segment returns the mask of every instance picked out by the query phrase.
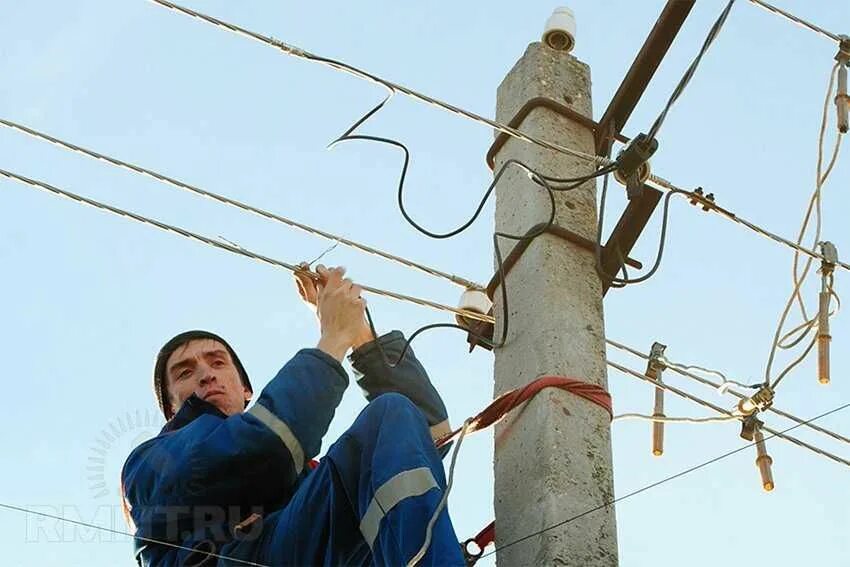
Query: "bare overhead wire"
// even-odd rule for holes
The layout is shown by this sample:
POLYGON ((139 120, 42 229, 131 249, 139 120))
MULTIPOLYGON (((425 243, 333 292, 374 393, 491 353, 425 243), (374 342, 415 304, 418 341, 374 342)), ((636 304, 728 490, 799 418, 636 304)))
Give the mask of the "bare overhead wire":
MULTIPOLYGON (((148 225, 223 250, 260 261, 270 265, 286 269, 293 272, 304 272, 302 267, 275 259, 249 250, 195 233, 188 230, 109 205, 71 192, 40 181, 0 169, 0 175, 28 186, 46 191, 56 195, 148 225)), ((363 290, 372 294, 452 313, 456 315, 487 322, 492 322, 492 317, 472 311, 461 309, 424 299, 377 288, 366 285, 362 285, 363 290)), ((318 278, 314 273, 307 272, 311 277, 318 278)))
MULTIPOLYGON (((514 234, 498 231, 494 232, 492 239, 501 283, 502 313, 501 338, 496 342, 459 324, 443 323, 427 325, 419 328, 407 339, 396 361, 390 361, 380 342, 376 343, 385 364, 392 368, 402 361, 413 340, 425 331, 441 328, 451 328, 463 331, 470 337, 493 349, 502 347, 507 341, 509 322, 508 297, 503 258, 498 238, 520 242, 532 240, 543 234, 554 225, 557 210, 555 192, 570 191, 578 188, 589 181, 613 171, 615 165, 607 166, 585 175, 567 178, 545 175, 514 159, 507 160, 497 171, 470 218, 458 227, 444 232, 436 232, 423 226, 410 215, 404 203, 404 193, 410 162, 410 152, 406 145, 398 140, 385 137, 353 133, 361 126, 384 107, 394 94, 391 90, 382 101, 359 118, 341 135, 331 143, 329 148, 346 141, 367 141, 387 145, 402 150, 403 156, 396 193, 398 207, 405 221, 421 234, 434 239, 448 239, 465 231, 477 220, 502 177, 511 168, 521 169, 534 183, 546 190, 550 205, 547 220, 534 231, 521 234, 514 234)), ((367 308, 366 315, 373 337, 377 340, 378 336, 371 313, 367 308)))
MULTIPOLYGON (((296 47, 239 26, 187 8, 166 0, 148 0, 160 6, 276 48, 288 55, 323 64, 331 68, 348 73, 382 86, 392 92, 400 92, 407 96, 488 126, 517 139, 555 151, 586 160, 601 168, 613 166, 614 162, 607 158, 581 152, 528 135, 516 129, 392 82, 345 63, 313 54, 296 47)), ((738 223, 761 235, 816 259, 823 259, 822 255, 814 251, 795 244, 791 241, 740 217, 722 207, 716 206, 711 208, 728 219, 738 223)), ((674 190, 693 197, 693 193, 678 187, 671 182, 655 174, 650 174, 648 182, 657 188, 664 190, 674 190)), ((850 264, 841 262, 837 265, 850 272, 850 264)))
MULTIPOLYGON (((703 406, 728 417, 736 415, 733 411, 728 410, 692 394, 663 382, 659 382, 648 377, 641 373, 609 360, 608 359, 607 364, 623 373, 639 379, 652 385, 703 406)), ((761 428, 775 434, 776 436, 829 459, 840 464, 850 467, 850 461, 799 439, 785 434, 767 426, 761 428)), ((796 424, 794 428, 802 425, 796 424)), ((742 417, 737 416, 739 420, 742 417)))
MULTIPOLYGON (((839 441, 850 444, 850 438, 831 430, 812 423, 808 423, 796 416, 780 409, 773 405, 765 410, 775 414, 811 429, 839 441)), ((669 360, 665 362, 665 367, 684 377, 688 378, 719 391, 723 385, 699 375, 686 370, 684 365, 674 364, 669 364, 669 360)), ((611 339, 606 339, 606 343, 622 351, 633 355, 648 361, 650 360, 650 356, 636 349, 611 339)), ((747 399, 747 396, 740 393, 730 388, 726 388, 723 393, 729 394, 741 400, 747 399)))
POLYGON ((360 251, 374 255, 449 281, 457 285, 470 289, 483 289, 482 285, 472 281, 378 249, 285 217, 190 184, 152 170, 78 145, 55 137, 51 135, 12 121, 0 118, 0 125, 52 144, 64 149, 81 154, 156 180, 182 190, 190 192, 262 217, 344 245, 360 251))
POLYGON ((310 61, 319 63, 380 85, 392 91, 399 92, 411 98, 440 108, 444 110, 488 126, 515 138, 558 152, 588 160, 601 166, 611 165, 598 156, 585 153, 526 134, 516 129, 393 82, 341 61, 317 55, 278 40, 188 8, 166 0, 149 0, 153 3, 171 10, 200 20, 220 28, 255 40, 278 49, 288 55, 310 61))
POLYGON ((163 540, 139 536, 111 528, 43 512, 9 504, 0 502, 0 508, 4 509, 56 520, 61 522, 115 535, 126 536, 130 538, 148 543, 156 544, 180 550, 187 551, 213 558, 226 560, 234 563, 256 567, 273 567, 268 565, 218 554, 200 549, 191 548, 163 540))
POLYGON ((720 32, 727 19, 735 0, 729 0, 726 6, 712 26, 699 51, 676 86, 665 106, 651 127, 647 135, 649 139, 655 138, 670 110, 675 103, 682 94, 692 79, 702 59, 720 32))
MULTIPOLYGON (((617 503, 684 476, 741 452, 756 446, 757 442, 752 442, 691 467, 672 475, 616 498, 610 499, 595 507, 522 537, 516 539, 503 545, 498 546, 493 550, 483 555, 479 558, 487 557, 512 546, 577 520, 594 512, 611 506, 617 503)), ((807 420, 810 423, 839 412, 850 407, 850 402, 807 420)), ((801 425, 794 425, 780 432, 773 432, 769 435, 764 437, 763 442, 775 437, 780 437, 801 425)))
POLYGON ((794 23, 799 25, 836 42, 841 42, 840 36, 812 23, 785 10, 779 8, 762 0, 748 0, 752 3, 770 12, 783 17, 794 23))

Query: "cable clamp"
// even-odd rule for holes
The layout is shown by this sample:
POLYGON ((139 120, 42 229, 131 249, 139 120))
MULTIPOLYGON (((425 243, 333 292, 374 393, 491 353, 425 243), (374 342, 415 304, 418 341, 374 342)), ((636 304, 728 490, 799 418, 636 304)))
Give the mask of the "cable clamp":
POLYGON ((713 193, 705 194, 702 187, 697 187, 691 194, 689 201, 691 205, 702 206, 703 211, 711 211, 715 206, 715 196, 713 193))
POLYGON ((750 417, 759 412, 763 411, 772 406, 774 399, 775 393, 769 384, 764 384, 761 389, 752 396, 744 399, 739 402, 737 408, 742 415, 750 417))
POLYGON ((839 50, 835 58, 839 63, 846 65, 850 64, 850 36, 843 34, 839 36, 839 50))
POLYGON ((658 143, 654 138, 649 138, 646 134, 641 133, 630 141, 619 153, 616 160, 617 168, 614 174, 616 180, 626 186, 628 199, 632 199, 641 196, 644 184, 650 176, 649 158, 657 151, 658 143))
POLYGON ((667 346, 658 342, 654 342, 651 348, 646 370, 645 375, 655 380, 659 379, 663 370, 667 367, 664 361, 664 352, 667 346))
POLYGON ((832 242, 824 241, 819 243, 821 250, 822 260, 821 269, 821 273, 826 276, 833 272, 839 261, 839 258, 837 248, 832 242))
POLYGON ((742 424, 742 429, 740 435, 741 438, 751 442, 754 440, 755 432, 765 424, 754 414, 743 419, 742 424))

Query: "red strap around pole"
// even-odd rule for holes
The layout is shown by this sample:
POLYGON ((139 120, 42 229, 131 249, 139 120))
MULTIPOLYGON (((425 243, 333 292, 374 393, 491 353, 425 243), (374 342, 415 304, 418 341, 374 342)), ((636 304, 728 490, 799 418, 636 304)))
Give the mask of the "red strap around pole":
MULTIPOLYGON (((545 388, 553 387, 565 390, 594 403, 607 411, 609 416, 613 416, 612 401, 610 394, 600 386, 572 378, 556 376, 542 376, 522 387, 508 391, 497 398, 483 410, 471 419, 467 434, 486 429, 501 420, 512 410, 533 397, 540 391, 545 388)), ((437 447, 445 445, 459 434, 460 428, 437 441, 437 447)))
MULTIPOLYGON (((603 408, 613 418, 612 400, 611 395, 600 386, 572 378, 556 376, 542 376, 522 387, 506 392, 497 398, 483 410, 469 421, 468 433, 479 431, 493 425, 502 419, 512 410, 533 397, 544 388, 553 387, 565 390, 589 401, 603 408)), ((483 552, 484 548, 495 541, 495 521, 489 524, 476 535, 463 543, 463 549, 468 565, 474 565, 483 552), (466 546, 473 541, 478 548, 478 554, 471 554, 466 546)), ((437 441, 437 446, 442 447, 460 434, 461 429, 457 429, 445 437, 437 441)))

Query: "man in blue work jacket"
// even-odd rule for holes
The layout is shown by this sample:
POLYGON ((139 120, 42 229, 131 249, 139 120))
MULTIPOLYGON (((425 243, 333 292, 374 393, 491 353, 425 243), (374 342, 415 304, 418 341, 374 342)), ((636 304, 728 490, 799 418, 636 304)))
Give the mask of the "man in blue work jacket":
MULTIPOLYGON (((240 359, 225 340, 207 331, 190 331, 173 338, 160 351, 154 371, 154 389, 167 422, 159 435, 134 449, 121 471, 125 506, 136 531, 136 559, 140 566, 282 565, 464 565, 461 550, 446 509, 440 509, 446 485, 444 471, 433 441, 449 431, 446 408, 411 349, 394 368, 388 366, 364 317, 365 304, 359 287, 344 277, 344 269, 318 267, 319 284, 303 274, 297 278, 302 297, 316 309, 322 334, 317 347, 300 350, 267 385, 251 408, 245 411, 253 391, 240 359), (369 403, 350 428, 328 450, 321 462, 311 471, 311 459, 316 456, 349 380, 340 362, 351 348, 352 362, 369 403)), ((398 359, 406 340, 397 330, 378 339, 389 359, 398 359)))

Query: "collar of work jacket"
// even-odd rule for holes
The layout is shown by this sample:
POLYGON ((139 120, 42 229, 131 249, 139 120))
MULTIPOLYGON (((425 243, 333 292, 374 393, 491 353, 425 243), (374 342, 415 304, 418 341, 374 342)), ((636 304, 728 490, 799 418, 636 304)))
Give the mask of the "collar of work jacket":
POLYGON ((175 431, 187 425, 200 416, 206 414, 215 415, 223 419, 227 417, 224 413, 211 403, 204 400, 195 394, 193 394, 187 399, 186 399, 176 414, 165 425, 159 434, 175 431))

